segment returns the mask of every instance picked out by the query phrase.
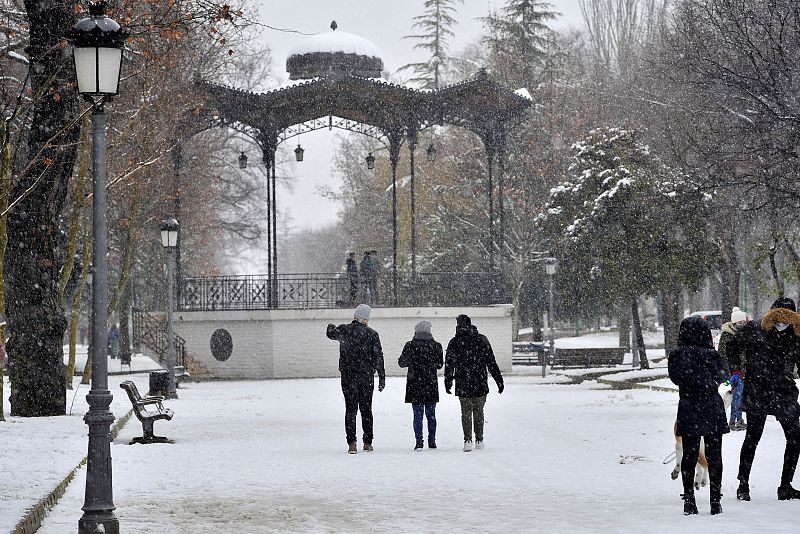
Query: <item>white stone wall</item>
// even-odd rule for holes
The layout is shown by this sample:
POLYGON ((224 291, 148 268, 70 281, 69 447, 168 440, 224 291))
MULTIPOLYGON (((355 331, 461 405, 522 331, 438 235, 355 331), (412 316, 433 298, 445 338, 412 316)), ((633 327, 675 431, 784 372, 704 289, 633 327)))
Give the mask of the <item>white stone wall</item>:
MULTIPOLYGON (((328 377, 339 377, 338 366, 339 343, 327 338, 325 334, 327 323, 340 324, 352 321, 352 309, 311 310, 176 312, 174 326, 176 333, 185 338, 187 351, 217 378, 242 379, 328 377), (214 331, 221 328, 228 330, 233 340, 233 351, 229 359, 221 362, 215 359, 211 353, 210 340, 214 331)), ((510 305, 464 308, 373 308, 369 326, 379 333, 383 349, 387 375, 404 376, 406 371, 398 367, 397 360, 405 343, 413 337, 414 325, 421 320, 431 321, 433 337, 445 347, 455 332, 456 316, 466 312, 480 332, 487 336, 493 347, 499 365, 504 374, 511 371, 512 333, 510 305)))

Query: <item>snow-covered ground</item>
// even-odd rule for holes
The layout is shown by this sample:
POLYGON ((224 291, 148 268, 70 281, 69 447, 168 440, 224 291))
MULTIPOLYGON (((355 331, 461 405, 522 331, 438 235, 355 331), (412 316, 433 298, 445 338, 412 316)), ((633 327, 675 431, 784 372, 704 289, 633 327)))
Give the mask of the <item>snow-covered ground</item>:
MULTIPOLYGON (((179 391, 180 399, 167 403, 177 412, 173 421, 156 423, 156 433, 175 439, 175 444, 126 445, 131 438, 141 433, 141 425, 133 418, 112 445, 115 509, 124 533, 411 532, 674 532, 734 529, 738 531, 795 532, 800 502, 777 502, 775 493, 785 444, 778 424, 769 420, 751 478, 752 503, 735 501, 735 473, 743 432, 725 436, 724 515, 708 516, 708 490, 699 493, 700 517, 683 517, 679 482, 670 480, 671 465, 662 462, 674 449, 672 431, 677 399, 674 393, 644 390, 614 391, 588 380, 580 385, 546 384, 539 377, 510 375, 504 395, 490 394, 486 409, 486 450, 462 453, 458 400, 443 393, 438 409, 440 449, 414 453, 410 407, 403 402, 405 379, 389 377, 386 391, 375 394, 375 452, 347 455, 343 429, 343 403, 338 379, 323 379, 190 383, 179 391)), ((20 502, 34 503, 56 485, 86 452, 86 427, 80 417, 86 403, 81 397, 72 416, 41 419, 13 419, 0 425, 3 447, 0 457, 0 532, 9 531, 21 515, 20 502)), ((41 534, 75 533, 83 502, 85 477, 82 469, 40 530, 41 534)), ((112 377, 113 411, 119 416, 128 410, 117 384, 125 377, 112 377)), ((146 389, 147 374, 134 377, 141 389, 146 389)))

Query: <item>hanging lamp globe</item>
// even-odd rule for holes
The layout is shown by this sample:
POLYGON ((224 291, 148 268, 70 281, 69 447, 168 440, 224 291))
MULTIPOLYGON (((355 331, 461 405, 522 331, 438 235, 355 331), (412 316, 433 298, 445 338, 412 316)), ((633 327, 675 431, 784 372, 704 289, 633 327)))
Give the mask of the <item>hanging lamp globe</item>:
POLYGON ((302 145, 298 144, 297 148, 294 150, 297 162, 302 162, 304 159, 304 149, 300 146, 302 145))
POLYGON ((241 169, 245 169, 247 168, 248 158, 246 154, 242 151, 238 158, 238 162, 240 170, 241 169))
POLYGON ((437 150, 433 144, 432 142, 427 148, 426 150, 427 160, 429 162, 433 162, 436 160, 437 154, 437 150))
POLYGON ((374 169, 375 163, 375 158, 372 154, 371 151, 365 159, 367 166, 368 169, 370 170, 374 169))

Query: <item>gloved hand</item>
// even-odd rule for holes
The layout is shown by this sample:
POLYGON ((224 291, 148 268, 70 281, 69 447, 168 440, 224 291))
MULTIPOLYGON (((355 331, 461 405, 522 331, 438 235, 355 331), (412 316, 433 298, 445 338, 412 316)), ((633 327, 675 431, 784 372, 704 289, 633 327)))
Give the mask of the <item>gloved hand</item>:
POLYGON ((447 394, 452 394, 452 384, 446 384, 445 386, 445 390, 447 394))
POLYGON ((384 390, 386 384, 385 381, 385 377, 380 377, 379 380, 378 387, 378 391, 381 392, 384 390))
POLYGON ((738 372, 734 372, 731 376, 729 380, 730 384, 733 388, 736 388, 741 379, 741 378, 738 372))
POLYGON ((498 393, 501 394, 503 393, 504 389, 504 383, 499 383, 498 386, 498 393))

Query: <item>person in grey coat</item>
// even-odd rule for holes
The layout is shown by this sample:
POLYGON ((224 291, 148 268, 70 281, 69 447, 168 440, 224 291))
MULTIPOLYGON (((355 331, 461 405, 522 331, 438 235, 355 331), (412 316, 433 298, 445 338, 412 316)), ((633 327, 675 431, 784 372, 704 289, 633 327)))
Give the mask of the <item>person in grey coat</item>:
POLYGON ((439 398, 437 370, 443 367, 443 352, 441 344, 434 340, 431 330, 431 323, 427 321, 421 321, 416 324, 413 339, 405 344, 401 355, 398 360, 399 367, 408 369, 405 402, 412 404, 413 414, 413 424, 416 440, 415 450, 422 451, 424 442, 422 419, 424 414, 427 419, 428 439, 428 447, 436 450, 436 431, 437 425, 435 411, 439 398))

